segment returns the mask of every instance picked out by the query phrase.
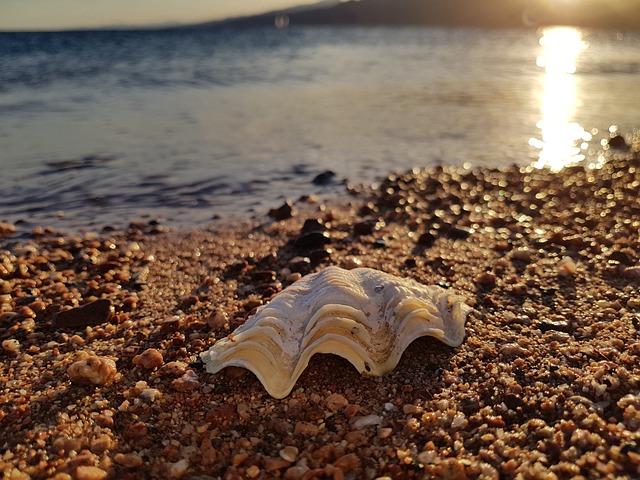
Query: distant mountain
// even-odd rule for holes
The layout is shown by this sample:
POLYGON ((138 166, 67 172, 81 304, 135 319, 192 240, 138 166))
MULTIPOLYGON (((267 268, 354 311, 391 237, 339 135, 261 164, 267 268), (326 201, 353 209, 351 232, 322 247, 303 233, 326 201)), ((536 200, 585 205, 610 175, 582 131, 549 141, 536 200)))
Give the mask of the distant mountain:
POLYGON ((640 30, 640 0, 580 0, 553 3, 548 0, 359 0, 345 1, 327 0, 315 5, 267 13, 260 15, 198 25, 197 28, 225 27, 238 28, 259 26, 320 25, 422 25, 468 26, 495 28, 535 27, 541 25, 565 25, 624 30, 640 30))

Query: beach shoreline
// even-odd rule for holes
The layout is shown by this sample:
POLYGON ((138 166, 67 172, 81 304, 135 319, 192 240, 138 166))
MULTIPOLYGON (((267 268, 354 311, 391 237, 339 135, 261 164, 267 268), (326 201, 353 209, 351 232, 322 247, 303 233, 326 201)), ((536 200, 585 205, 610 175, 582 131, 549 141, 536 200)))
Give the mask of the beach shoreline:
POLYGON ((609 150, 602 168, 569 167, 560 172, 514 167, 500 169, 439 167, 388 176, 376 189, 353 188, 351 201, 277 206, 261 220, 240 226, 217 225, 207 230, 172 231, 151 221, 132 224, 126 231, 68 235, 40 228, 27 238, 12 238, 7 224, 0 254, 0 359, 3 367, 0 376, 0 472, 11 479, 190 478, 607 478, 640 476, 640 362, 639 228, 640 153, 628 147, 609 150), (272 399, 253 375, 239 368, 209 376, 197 362, 198 355, 245 321, 252 312, 298 278, 327 266, 368 267, 457 291, 472 305, 463 345, 454 350, 428 338, 413 342, 394 371, 382 377, 361 376, 346 360, 330 355, 316 355, 287 398, 272 399), (90 386, 69 367, 78 361, 95 366, 90 386))

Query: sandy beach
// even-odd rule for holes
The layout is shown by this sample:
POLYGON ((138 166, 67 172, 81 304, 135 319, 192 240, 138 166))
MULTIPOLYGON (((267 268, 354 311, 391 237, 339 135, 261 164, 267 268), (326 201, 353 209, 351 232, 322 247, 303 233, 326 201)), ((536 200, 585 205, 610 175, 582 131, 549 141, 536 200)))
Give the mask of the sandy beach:
POLYGON ((316 203, 308 198, 277 206, 259 222, 194 231, 175 231, 154 222, 133 223, 123 232, 105 230, 95 234, 67 234, 45 227, 24 233, 19 225, 3 224, 0 264, 0 477, 11 479, 274 478, 295 479, 425 478, 472 479, 638 478, 640 474, 640 337, 640 260, 640 156, 638 148, 612 142, 601 168, 570 167, 559 173, 530 168, 472 169, 441 167, 388 176, 376 188, 352 187, 350 202, 316 203), (455 350, 429 337, 413 342, 394 371, 382 377, 361 376, 348 361, 333 355, 315 355, 288 398, 272 399, 251 372, 233 367, 213 376, 205 372, 197 356, 228 334, 287 285, 329 265, 374 268, 423 283, 454 289, 474 308, 467 321, 465 342, 455 350))

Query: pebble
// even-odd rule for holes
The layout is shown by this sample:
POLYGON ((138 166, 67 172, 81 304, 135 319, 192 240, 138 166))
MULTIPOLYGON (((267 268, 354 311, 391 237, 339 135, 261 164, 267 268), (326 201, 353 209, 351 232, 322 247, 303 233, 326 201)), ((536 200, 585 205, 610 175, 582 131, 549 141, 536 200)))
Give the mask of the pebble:
POLYGON ((328 233, 324 232, 311 232, 301 236, 297 238, 294 244, 295 248, 300 249, 313 249, 320 248, 327 244, 331 242, 331 240, 328 233))
POLYGON ((382 423, 382 417, 375 415, 369 415, 365 416, 356 416, 351 419, 350 423, 353 428, 357 430, 365 428, 374 425, 378 425, 382 423))
POLYGON ((556 268, 560 276, 571 276, 575 275, 577 271, 577 267, 575 263, 571 257, 564 256, 558 263, 556 268))
POLYGON ((170 465, 169 471, 170 475, 174 478, 182 478, 186 473, 189 467, 189 459, 182 459, 170 465))
POLYGON ((334 412, 339 410, 347 406, 349 402, 343 395, 336 393, 330 395, 326 398, 325 403, 328 409, 334 412))
POLYGON ((200 387, 200 382, 197 375, 194 371, 190 370, 183 375, 179 378, 173 380, 171 384, 172 388, 177 391, 182 392, 187 392, 195 390, 200 387))
POLYGON ((75 480, 104 480, 107 476, 107 472, 97 467, 93 466, 79 466, 76 470, 75 480))
POLYGON ((496 276, 493 274, 488 272, 484 272, 475 277, 475 282, 479 285, 486 288, 491 288, 495 287, 496 283, 496 276))
POLYGON ((264 459, 264 467, 267 472, 273 472, 290 466, 290 462, 284 459, 280 458, 268 457, 264 459))
POLYGON ((136 355, 133 359, 133 365, 141 366, 146 369, 154 369, 162 366, 163 362, 163 356, 157 349, 153 348, 149 348, 139 355, 136 355))
POLYGON ((153 403, 157 400, 162 399, 162 393, 158 389, 152 388, 146 388, 140 391, 139 398, 148 403, 153 403))
POLYGON ((628 267, 623 270, 623 276, 628 279, 636 281, 640 280, 640 266, 635 266, 631 267, 628 267))
POLYGON ((288 200, 279 207, 274 209, 270 209, 267 215, 277 221, 285 220, 290 218, 295 215, 292 202, 288 200))
POLYGON ((59 328, 73 328, 99 325, 108 321, 113 311, 112 302, 108 299, 100 299, 82 306, 59 312, 55 315, 52 321, 53 326, 59 328))
POLYGON ((14 225, 9 223, 4 222, 0 222, 0 236, 7 236, 12 234, 15 233, 16 229, 14 225))
POLYGON ((209 327, 213 329, 220 328, 228 325, 229 321, 229 317, 224 310, 218 309, 213 312, 207 319, 206 322, 209 327))
POLYGON ((350 454, 346 454, 337 459, 334 463, 333 466, 347 472, 355 469, 360 467, 360 460, 355 454, 351 453, 350 454))
POLYGON ((294 434, 299 435, 310 436, 314 436, 318 435, 319 431, 318 425, 307 422, 301 421, 297 422, 294 428, 294 434))
POLYGON ((188 365, 186 363, 178 361, 173 361, 166 364, 161 367, 160 372, 162 375, 166 375, 175 377, 184 375, 188 369, 188 365))
POLYGON ((21 346, 19 341, 15 339, 9 339, 2 341, 2 349, 8 352, 15 353, 19 352, 21 346))
POLYGON ((256 465, 252 465, 246 469, 246 474, 248 478, 256 478, 260 475, 261 471, 259 467, 256 465))
POLYGON ((138 455, 133 453, 129 454, 118 453, 113 457, 114 461, 118 464, 130 468, 140 467, 143 463, 143 458, 138 455))
POLYGON ((114 380, 117 373, 116 365, 113 360, 106 358, 93 355, 85 359, 75 362, 67 369, 67 373, 72 383, 91 385, 106 385, 114 380))
POLYGON ((182 326, 182 320, 176 316, 172 316, 174 317, 169 317, 162 320, 161 327, 162 332, 166 333, 170 333, 177 332, 182 326))
POLYGON ((279 453, 280 457, 285 460, 292 463, 296 461, 298 454, 299 453, 298 448, 291 446, 287 446, 280 450, 279 453))
POLYGON ((326 171, 316 175, 312 181, 313 184, 319 186, 325 186, 331 184, 334 180, 336 176, 335 172, 330 170, 326 171))
POLYGON ((91 452, 95 454, 99 455, 111 449, 113 444, 110 437, 106 435, 101 435, 91 441, 90 448, 91 452))
POLYGON ((306 219, 300 232, 304 234, 312 232, 324 232, 327 228, 321 219, 310 219, 306 219))

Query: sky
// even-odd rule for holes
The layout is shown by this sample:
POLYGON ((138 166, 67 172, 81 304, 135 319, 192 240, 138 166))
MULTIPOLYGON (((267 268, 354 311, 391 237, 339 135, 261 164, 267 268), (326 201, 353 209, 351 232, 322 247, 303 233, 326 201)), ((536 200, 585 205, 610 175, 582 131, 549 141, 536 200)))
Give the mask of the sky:
POLYGON ((59 30, 116 26, 141 26, 197 23, 212 20, 260 13, 299 5, 317 3, 318 0, 0 0, 0 30, 21 31, 59 30))

